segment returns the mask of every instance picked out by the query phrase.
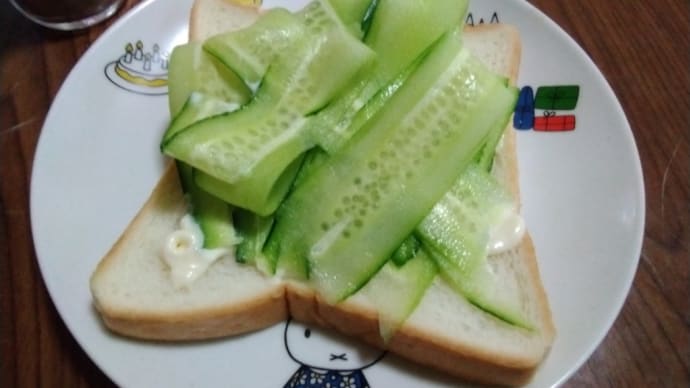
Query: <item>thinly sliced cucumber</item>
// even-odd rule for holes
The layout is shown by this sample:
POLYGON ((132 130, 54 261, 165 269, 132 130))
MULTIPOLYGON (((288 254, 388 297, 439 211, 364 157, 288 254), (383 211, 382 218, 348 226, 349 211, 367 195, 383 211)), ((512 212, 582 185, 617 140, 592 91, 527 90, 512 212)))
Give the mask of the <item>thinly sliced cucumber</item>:
MULTIPOLYGON (((267 260, 263 256, 263 247, 269 234, 273 224, 273 218, 261 216, 252 212, 239 209, 234 214, 235 225, 238 235, 243 239, 237 247, 236 254, 236 258, 238 262, 249 264, 257 264, 258 267, 260 262, 267 260)), ((272 275, 272 270, 266 272, 272 275)))
MULTIPOLYGON (((380 92, 387 85, 395 85, 394 80, 407 69, 413 69, 412 63, 446 32, 456 29, 464 18, 467 8, 467 1, 445 0, 430 2, 402 2, 390 0, 377 0, 373 18, 369 19, 370 25, 365 42, 377 55, 377 60, 374 66, 346 91, 343 96, 320 112, 316 120, 311 124, 318 135, 318 144, 329 153, 335 153, 361 126, 351 124, 360 109, 377 93, 382 96, 380 92)), ((382 104, 372 104, 369 109, 380 107, 382 104)))
MULTIPOLYGON (((259 168, 264 174, 255 174, 231 184, 218 179, 197 169, 194 175, 195 182, 200 188, 230 204, 249 210, 263 216, 267 216, 273 213, 289 190, 301 164, 302 155, 298 155, 284 170, 272 169, 268 166, 259 168), (273 182, 273 186, 266 190, 266 181, 273 182)), ((268 165, 276 162, 271 160, 265 160, 268 165)))
POLYGON ((505 210, 514 207, 513 201, 504 188, 500 186, 490 174, 477 165, 470 165, 442 198, 432 209, 417 227, 415 233, 426 245, 431 246, 438 252, 452 260, 463 273, 470 274, 480 262, 485 261, 488 252, 489 228, 498 221, 505 210))
POLYGON ((482 166, 471 165, 437 204, 416 229, 416 234, 437 264, 443 276, 457 292, 479 307, 510 323, 530 329, 532 324, 522 313, 520 295, 502 292, 504 288, 488 266, 487 256, 488 252, 489 229, 498 222, 507 209, 512 209, 516 206, 507 191, 482 166))
POLYGON ((413 235, 408 236, 394 252, 390 258, 391 262, 397 266, 402 266, 417 255, 421 246, 420 241, 413 235))
POLYGON ((342 22, 351 32, 355 36, 361 39, 365 34, 364 26, 364 21, 367 16, 373 15, 372 3, 374 4, 379 0, 328 0, 328 2, 333 8, 342 22))
POLYGON ((323 150, 318 147, 314 147, 307 152, 305 154, 302 165, 298 171, 298 173, 293 183, 295 187, 300 185, 304 179, 309 176, 312 172, 316 171, 321 165, 327 161, 328 155, 323 150))
POLYGON ((210 195, 201 189, 194 183, 193 176, 193 170, 190 166, 177 162, 178 172, 183 190, 187 196, 190 203, 191 213, 195 220, 199 225, 204 236, 203 248, 209 249, 220 248, 232 248, 241 241, 237 234, 234 227, 232 218, 233 208, 226 203, 210 195))
POLYGON ((360 108, 362 102, 352 100, 369 94, 368 87, 374 84, 362 84, 354 85, 357 90, 353 89, 348 90, 343 96, 318 113, 310 123, 312 130, 316 133, 318 144, 331 154, 343 148, 349 139, 356 133, 381 109, 417 68, 423 59, 425 54, 422 54, 405 69, 391 82, 380 89, 360 108))
POLYGON ((456 292, 466 298, 475 305, 500 319, 517 326, 530 330, 534 329, 534 323, 529 320, 521 309, 519 295, 507 292, 501 285, 501 281, 493 272, 486 260, 479 262, 470 275, 458 267, 455 262, 444 255, 429 249, 428 251, 430 256, 438 266, 440 274, 456 292))
MULTIPOLYGON (((293 259, 287 258, 280 261, 280 268, 277 268, 280 254, 279 245, 274 242, 269 244, 270 238, 265 245, 263 253, 267 260, 270 269, 270 273, 274 274, 277 270, 281 276, 296 279, 306 279, 308 276, 308 263, 300 258, 293 259)), ((328 160, 328 155, 318 147, 315 147, 304 154, 303 161, 293 182, 293 188, 301 186, 302 182, 328 160)))
POLYGON ((225 101, 197 92, 192 92, 184 105, 180 111, 171 122, 163 136, 161 144, 167 143, 174 135, 192 125, 204 119, 214 116, 235 111, 240 108, 240 104, 225 101))
MULTIPOLYGON (((300 184, 279 212, 277 224, 270 238, 267 246, 274 256, 279 257, 278 267, 289 275, 309 275, 309 262, 312 258, 311 252, 324 249, 343 237, 345 231, 358 216, 353 207, 357 202, 353 194, 341 199, 342 195, 353 189, 361 188, 366 183, 369 188, 377 183, 364 182, 361 177, 344 177, 354 169, 362 169, 366 172, 369 167, 361 163, 376 154, 377 150, 350 151, 354 144, 350 143, 342 153, 335 155, 300 184), (296 230, 288 225, 300 223, 299 237, 296 230), (342 171, 336 171, 333 165, 337 163, 342 171), (312 211, 306 211, 309 204, 314 207, 312 211), (342 206, 351 208, 346 214, 342 206), (333 216, 340 219, 332 221, 333 216), (328 202, 321 199, 329 198, 328 202)), ((401 117, 400 112, 409 112, 447 67, 460 49, 460 44, 448 38, 430 58, 426 58, 425 62, 403 87, 405 94, 395 94, 395 99, 386 105, 388 116, 381 121, 385 124, 376 126, 378 131, 370 130, 359 132, 355 143, 363 143, 370 148, 372 139, 376 147, 380 147, 386 136, 396 128, 401 117)), ((343 298, 355 291, 378 270, 383 263, 379 261, 373 266, 366 267, 366 271, 357 284, 350 284, 345 292, 337 298, 343 298)), ((342 263, 344 273, 351 271, 348 267, 358 267, 347 260, 342 263)), ((390 251, 383 254, 386 259, 403 239, 401 237, 390 251)), ((368 197, 359 193, 357 200, 368 197)), ((379 244, 374 244, 379 248, 385 244, 384 240, 379 244)), ((348 231, 347 238, 352 233, 348 231)), ((391 236, 387 234, 382 239, 391 236)))
POLYGON ((403 69, 416 57, 444 34, 460 26, 467 12, 469 1, 465 0, 403 1, 393 0, 379 0, 375 12, 371 26, 364 42, 375 50, 379 58, 377 71, 379 78, 379 87, 386 83, 403 69))
MULTIPOLYGON (((282 144, 288 139, 295 139, 300 126, 295 127, 290 120, 298 115, 290 111, 273 112, 270 108, 257 103, 249 105, 243 109, 214 116, 198 121, 169 136, 162 144, 163 152, 187 163, 227 182, 238 182, 253 166, 257 158, 250 155, 262 152, 262 159, 274 143, 282 144), (267 123, 256 121, 257 116, 268 117, 272 126, 267 123), (274 139, 282 134, 283 139, 274 139)), ((298 149, 294 154, 289 156, 288 164, 302 151, 298 149)))
POLYGON ((373 51, 350 35, 343 29, 335 27, 312 36, 279 61, 272 65, 264 80, 266 92, 271 96, 280 95, 280 102, 287 104, 304 115, 308 115, 320 109, 340 94, 362 70, 374 61, 376 55, 373 51))
MULTIPOLYGON (((213 115, 234 110, 248 101, 251 94, 235 74, 203 51, 200 44, 189 43, 175 47, 171 56, 169 71, 169 106, 171 114, 174 118, 164 136, 164 140, 197 121, 213 115)), ((232 214, 233 210, 232 206, 206 193, 195 184, 193 177, 193 168, 185 163, 178 161, 177 166, 182 188, 186 195, 192 215, 199 225, 204 237, 203 247, 207 249, 220 248, 230 248, 239 242, 233 224, 232 214)))
POLYGON ((506 130, 506 128, 502 127, 496 127, 491 133, 488 137, 486 142, 477 158, 477 164, 482 168, 487 171, 491 171, 497 146, 506 130))
POLYGON ((358 292, 369 298, 375 305, 379 315, 379 328, 382 339, 387 342, 412 313, 419 303, 438 272, 436 265, 421 249, 417 254, 403 265, 399 266, 390 261, 358 292))
MULTIPOLYGON (((343 22, 337 9, 333 6, 333 2, 329 0, 314 0, 310 2, 301 10, 297 14, 301 19, 310 33, 318 35, 323 33, 333 28, 336 28, 347 32, 347 27, 343 22)), ((362 0, 353 0, 357 2, 362 0)))
POLYGON ((168 93, 170 113, 172 117, 176 116, 193 92, 201 93, 211 98, 231 104, 243 105, 249 101, 251 93, 234 72, 203 51, 201 44, 192 42, 187 44, 176 46, 171 55, 168 73, 168 93))
POLYGON ((267 11, 252 25, 244 29, 229 32, 211 37, 204 42, 203 49, 215 57, 238 75, 250 89, 255 91, 271 63, 297 40, 301 39, 305 33, 305 29, 299 17, 282 8, 275 8, 267 11))
POLYGON ((454 34, 447 34, 400 89, 370 122, 371 128, 361 131, 338 153, 297 187, 281 208, 269 244, 277 244, 280 260, 308 262, 310 280, 328 301, 339 301, 358 290, 371 278, 449 188, 471 160, 498 118, 502 119, 513 106, 515 94, 464 50, 454 34))
POLYGON ((166 154, 191 165, 218 180, 233 186, 231 193, 222 197, 232 199, 232 204, 250 209, 260 214, 267 214, 275 209, 280 199, 273 196, 276 181, 294 160, 314 145, 313 135, 307 129, 308 114, 326 103, 336 95, 363 66, 373 59, 373 52, 343 29, 333 28, 317 36, 309 36, 292 44, 289 55, 281 56, 268 71, 260 88, 251 103, 238 111, 212 117, 195 123, 166 138, 161 147, 166 154))
POLYGON ((276 197, 277 181, 290 164, 313 144, 303 129, 304 121, 297 114, 282 110, 278 112, 263 108, 257 104, 233 113, 216 116, 198 122, 175 135, 168 142, 163 144, 163 149, 166 154, 193 166, 218 182, 217 187, 222 182, 228 185, 228 194, 214 193, 231 201, 232 204, 246 208, 262 214, 267 214, 274 210, 281 199, 276 197))
POLYGON ((306 35, 319 36, 333 29, 345 30, 345 27, 340 20, 337 13, 326 0, 316 0, 307 4, 304 9, 296 13, 292 13, 282 8, 274 8, 267 11, 252 25, 244 29, 233 31, 215 36, 206 40, 203 46, 205 50, 217 58, 239 76, 251 90, 256 91, 268 69, 282 56, 288 55, 299 56, 299 53, 292 52, 294 42, 302 40, 306 35))

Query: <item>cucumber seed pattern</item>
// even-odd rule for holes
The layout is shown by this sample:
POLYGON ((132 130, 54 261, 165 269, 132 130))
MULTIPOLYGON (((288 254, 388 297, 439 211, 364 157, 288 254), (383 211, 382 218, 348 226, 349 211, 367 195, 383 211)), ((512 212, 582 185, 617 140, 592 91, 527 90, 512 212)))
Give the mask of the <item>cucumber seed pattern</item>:
POLYGON ((391 185, 413 180, 417 175, 428 173, 419 167, 426 161, 438 153, 437 149, 441 146, 460 129, 468 114, 487 91, 476 80, 475 75, 468 70, 468 66, 458 66, 454 64, 449 67, 458 71, 451 72, 438 82, 436 87, 411 111, 406 114, 396 130, 384 143, 379 153, 366 162, 367 176, 356 176, 347 190, 337 201, 340 205, 334 209, 331 221, 321 224, 322 230, 326 231, 336 225, 340 225, 344 215, 348 215, 352 220, 342 233, 344 238, 348 238, 363 225, 363 218, 370 212, 377 210, 384 193, 397 192, 391 185))

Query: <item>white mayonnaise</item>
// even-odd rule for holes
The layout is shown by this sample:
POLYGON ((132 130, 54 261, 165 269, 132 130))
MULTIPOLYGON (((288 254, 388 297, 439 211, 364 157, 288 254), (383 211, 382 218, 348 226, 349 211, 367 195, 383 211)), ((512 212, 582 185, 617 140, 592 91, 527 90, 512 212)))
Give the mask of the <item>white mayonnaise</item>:
POLYGON ((513 207, 505 207, 499 214, 496 220, 489 229, 489 240, 487 244, 488 255, 505 252, 517 246, 521 241, 525 233, 525 224, 523 219, 513 207))
POLYGON ((208 269, 210 265, 223 256, 233 256, 232 250, 226 248, 208 249, 203 249, 203 234, 200 228, 191 215, 187 214, 180 220, 180 229, 175 230, 171 234, 167 236, 163 250, 163 260, 169 266, 173 283, 176 288, 188 287, 208 269))

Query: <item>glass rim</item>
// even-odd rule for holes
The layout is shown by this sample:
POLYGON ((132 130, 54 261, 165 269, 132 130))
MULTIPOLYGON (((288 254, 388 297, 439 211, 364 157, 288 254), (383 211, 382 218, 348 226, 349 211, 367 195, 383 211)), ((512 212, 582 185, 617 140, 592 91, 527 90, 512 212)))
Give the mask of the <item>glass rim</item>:
POLYGON ((33 14, 26 10, 14 0, 8 0, 24 17, 37 24, 47 28, 63 31, 70 31, 82 29, 95 25, 109 18, 119 9, 123 2, 123 0, 115 0, 105 8, 95 14, 82 18, 76 20, 68 21, 53 22, 45 20, 40 17, 33 14))

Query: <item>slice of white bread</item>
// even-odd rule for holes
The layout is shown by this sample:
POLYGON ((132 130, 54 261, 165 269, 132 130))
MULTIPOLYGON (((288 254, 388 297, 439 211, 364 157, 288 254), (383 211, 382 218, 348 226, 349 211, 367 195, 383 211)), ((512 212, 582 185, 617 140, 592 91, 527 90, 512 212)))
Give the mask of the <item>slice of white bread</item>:
POLYGON ((180 289, 173 286, 168 267, 161 259, 163 245, 168 235, 179 227, 179 220, 188 211, 180 186, 177 171, 171 163, 146 203, 96 269, 91 278, 91 288, 95 305, 107 326, 116 332, 137 338, 163 340, 181 340, 204 339, 244 333, 268 326, 286 319, 285 287, 280 281, 263 276, 252 266, 241 265, 231 259, 219 260, 199 279, 190 288, 180 289))
MULTIPOLYGON (((107 327, 123 335, 152 340, 189 340, 222 337, 258 330, 292 317, 297 320, 334 329, 383 347, 379 333, 378 316, 374 305, 359 293, 337 306, 325 303, 310 289, 302 285, 265 277, 252 267, 240 265, 229 259, 218 261, 188 289, 175 289, 170 278, 169 271, 160 256, 164 238, 176 228, 186 210, 175 168, 171 163, 146 203, 111 250, 99 264, 90 281, 95 305, 107 327)), ((403 357, 465 379, 493 384, 518 385, 527 382, 547 353, 555 334, 547 299, 543 289, 531 240, 528 235, 517 249, 489 260, 504 283, 505 287, 521 295, 524 310, 536 324, 536 330, 528 331, 511 326, 468 303, 438 278, 430 288, 417 309, 385 346, 391 351, 403 357)), ((496 24, 465 29, 465 44, 494 71, 516 80, 520 55, 520 44, 518 32, 508 25, 496 24)), ((241 27, 256 19, 258 8, 240 6, 221 0, 195 0, 190 23, 190 40, 201 40, 214 34, 241 27)), ((507 129, 493 165, 496 176, 519 198, 514 132, 507 129)))
POLYGON ((261 10, 251 1, 247 1, 237 0, 233 1, 225 0, 201 0, 194 3, 190 13, 189 34, 190 41, 201 41, 209 37, 223 32, 235 30, 251 25, 259 17, 261 10))

